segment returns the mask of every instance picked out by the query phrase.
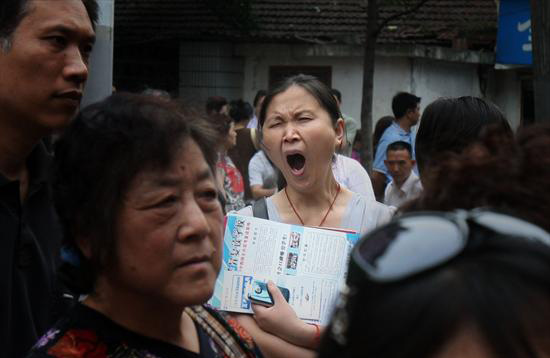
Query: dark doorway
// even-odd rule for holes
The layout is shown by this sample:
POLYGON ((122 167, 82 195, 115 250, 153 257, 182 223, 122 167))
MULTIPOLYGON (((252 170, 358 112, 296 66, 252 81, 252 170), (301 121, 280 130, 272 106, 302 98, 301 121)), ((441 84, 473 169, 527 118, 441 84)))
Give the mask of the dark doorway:
POLYGON ((523 79, 521 82, 522 91, 521 92, 521 115, 520 126, 526 126, 534 123, 534 96, 533 83, 532 79, 523 79))

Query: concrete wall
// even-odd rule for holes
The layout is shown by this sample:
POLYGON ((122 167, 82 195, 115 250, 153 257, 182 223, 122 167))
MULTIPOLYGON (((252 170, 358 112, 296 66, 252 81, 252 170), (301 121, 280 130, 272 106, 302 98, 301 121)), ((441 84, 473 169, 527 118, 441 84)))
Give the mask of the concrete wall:
POLYGON ((504 113, 507 119, 510 123, 513 129, 517 129, 520 123, 521 117, 521 80, 516 70, 494 70, 491 75, 491 83, 487 97, 497 105, 504 113))
POLYGON ((114 17, 114 0, 98 0, 99 10, 99 16, 96 28, 96 41, 90 57, 89 76, 85 89, 81 106, 83 107, 91 103, 99 101, 103 99, 112 93, 113 75, 113 39, 114 17))
MULTIPOLYGON (((374 81, 374 96, 373 117, 375 121, 382 116, 391 115, 391 98, 399 91, 406 91, 414 93, 422 98, 422 108, 435 99, 444 96, 481 95, 476 64, 459 64, 450 62, 402 57, 388 57, 377 54, 374 81)), ((332 85, 341 91, 343 96, 342 107, 344 112, 356 119, 360 119, 362 84, 362 57, 355 54, 345 57, 338 56, 338 52, 327 55, 308 56, 291 45, 255 45, 241 46, 238 51, 245 59, 245 65, 243 90, 244 98, 251 101, 256 91, 267 87, 269 67, 277 65, 300 66, 332 66, 332 85)))
MULTIPOLYGON (((267 89, 270 66, 332 66, 332 86, 340 90, 343 97, 342 106, 343 112, 357 120, 360 118, 362 85, 362 51, 359 47, 276 44, 244 44, 236 45, 216 43, 182 43, 180 47, 180 96, 203 99, 210 95, 224 95, 230 100, 240 98, 251 102, 258 89, 267 89)), ((383 116, 392 114, 391 107, 391 97, 400 90, 414 93, 422 98, 421 107, 424 108, 434 100, 440 97, 452 97, 468 95, 482 96, 477 60, 482 63, 491 61, 476 53, 467 53, 466 57, 459 53, 440 51, 437 57, 431 59, 416 57, 414 50, 381 49, 377 52, 374 82, 373 117, 374 121, 383 116), (440 60, 446 58, 468 62, 462 63, 440 60)), ((486 95, 501 107, 514 126, 519 122, 521 107, 521 84, 512 71, 494 71, 489 77, 486 95)))
POLYGON ((202 104, 210 96, 221 96, 225 97, 229 100, 240 98, 243 93, 243 81, 244 59, 234 55, 233 46, 231 43, 212 43, 198 42, 196 43, 180 43, 180 58, 179 77, 180 81, 179 92, 179 96, 190 102, 202 104))

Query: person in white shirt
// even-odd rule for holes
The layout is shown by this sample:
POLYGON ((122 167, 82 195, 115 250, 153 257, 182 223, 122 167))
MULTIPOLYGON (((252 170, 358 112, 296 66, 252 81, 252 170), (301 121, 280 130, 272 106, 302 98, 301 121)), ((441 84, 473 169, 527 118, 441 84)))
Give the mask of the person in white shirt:
POLYGON ((398 141, 390 144, 387 149, 387 158, 384 162, 392 179, 392 180, 385 189, 384 202, 386 205, 399 206, 405 202, 418 197, 422 191, 422 185, 420 179, 412 170, 416 163, 412 156, 412 148, 409 143, 402 141, 398 141))
POLYGON ((265 90, 260 89, 256 94, 253 101, 254 110, 254 114, 251 120, 248 122, 247 127, 248 128, 252 129, 256 129, 258 124, 258 118, 261 107, 264 99, 267 93, 266 90, 265 90))
POLYGON ((338 182, 344 187, 351 191, 362 195, 370 200, 375 200, 374 190, 373 189, 371 180, 368 173, 362 165, 357 161, 344 155, 336 154, 336 156, 332 163, 332 168, 333 174, 337 182, 338 182))
POLYGON ((249 163, 248 171, 251 194, 254 200, 264 197, 268 197, 274 194, 277 190, 277 173, 273 165, 262 150, 260 150, 254 154, 249 163))

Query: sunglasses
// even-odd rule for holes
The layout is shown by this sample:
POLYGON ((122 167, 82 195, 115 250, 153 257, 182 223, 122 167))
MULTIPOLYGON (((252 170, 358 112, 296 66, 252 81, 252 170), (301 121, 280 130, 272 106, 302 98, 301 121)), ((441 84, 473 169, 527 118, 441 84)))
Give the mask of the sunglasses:
POLYGON ((475 209, 470 211, 460 210, 449 212, 418 212, 403 215, 386 225, 374 230, 362 238, 352 250, 347 281, 338 300, 332 325, 332 336, 339 342, 344 344, 348 318, 345 309, 347 300, 354 292, 354 288, 366 282, 383 283, 396 282, 441 266, 468 250, 474 250, 482 244, 488 236, 497 235, 542 243, 550 246, 550 234, 543 229, 529 222, 513 216, 485 209, 475 209))
MULTIPOLYGON (((406 214, 400 217, 389 224, 373 231, 364 237, 354 248, 351 255, 351 266, 355 266, 353 272, 361 271, 370 281, 379 282, 391 282, 400 280, 442 265, 457 256, 465 250, 480 245, 488 234, 496 234, 506 236, 538 241, 550 246, 550 234, 540 227, 516 217, 485 209, 475 209, 470 211, 458 210, 451 212, 421 212, 406 214)), ((352 270, 350 266, 350 277, 352 270)))

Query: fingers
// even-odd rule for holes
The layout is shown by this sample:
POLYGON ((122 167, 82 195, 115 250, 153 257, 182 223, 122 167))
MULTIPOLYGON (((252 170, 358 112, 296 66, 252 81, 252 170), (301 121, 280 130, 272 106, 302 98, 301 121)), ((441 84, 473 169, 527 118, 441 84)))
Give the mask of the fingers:
POLYGON ((258 304, 252 303, 251 305, 252 311, 253 309, 254 314, 260 314, 260 315, 264 313, 264 312, 269 308, 258 304))
POLYGON ((284 297, 279 289, 272 281, 268 281, 267 286, 267 287, 273 298, 274 304, 277 305, 283 301, 286 301, 284 297))

